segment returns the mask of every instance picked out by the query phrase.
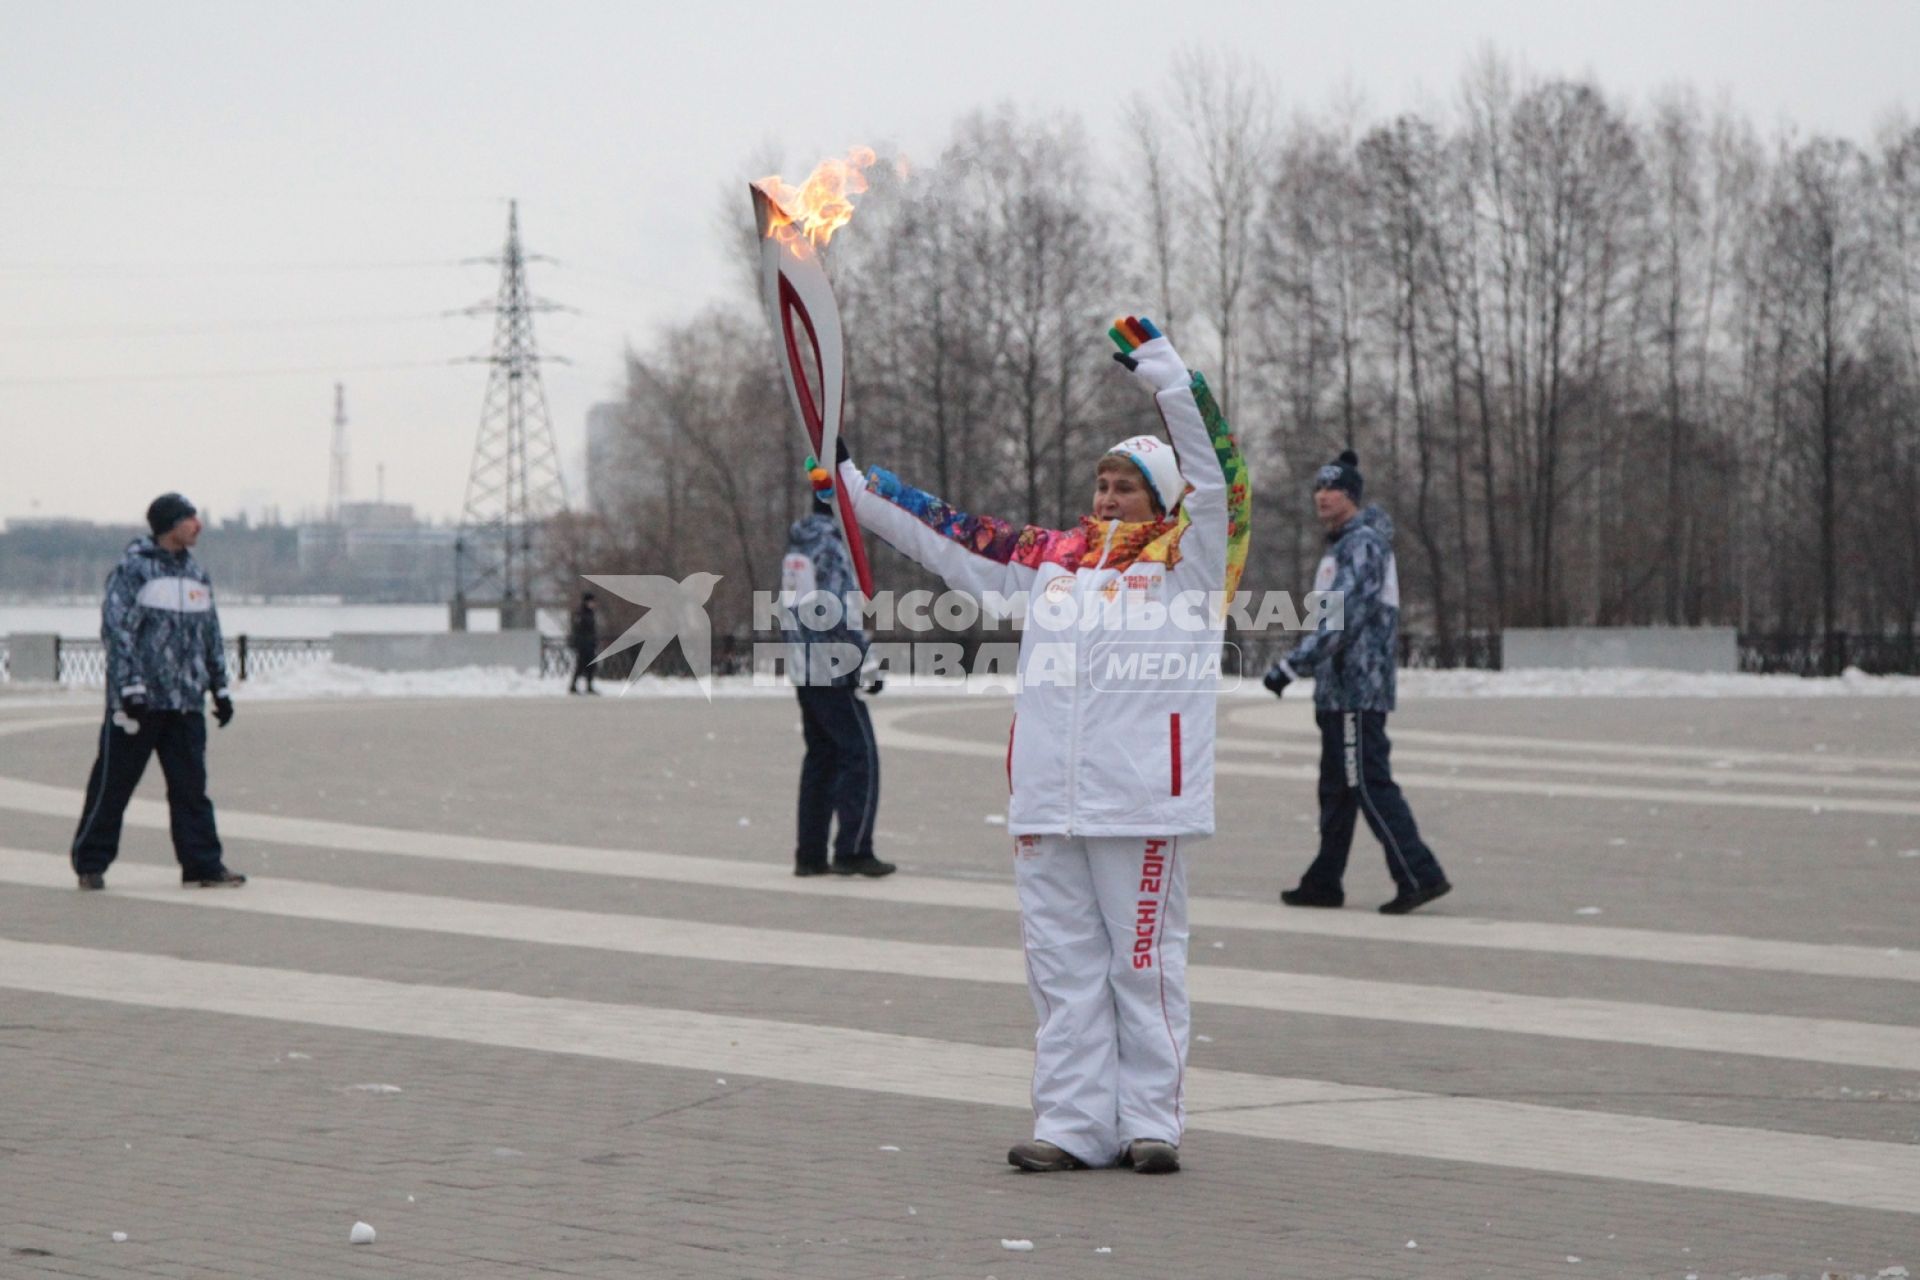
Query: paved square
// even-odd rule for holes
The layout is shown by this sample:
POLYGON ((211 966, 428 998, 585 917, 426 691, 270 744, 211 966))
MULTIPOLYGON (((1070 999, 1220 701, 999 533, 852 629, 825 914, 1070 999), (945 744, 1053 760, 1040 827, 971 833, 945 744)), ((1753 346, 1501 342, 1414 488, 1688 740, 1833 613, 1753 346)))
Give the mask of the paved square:
POLYGON ((1391 920, 1370 910, 1391 891, 1377 847, 1358 837, 1345 912, 1285 912, 1274 899, 1311 857, 1315 740, 1308 706, 1242 696, 1222 705, 1218 834, 1193 858, 1195 1047, 1183 1174, 1020 1176, 1001 1161, 1025 1128, 1031 1013, 1022 984, 1003 815, 1006 702, 889 694, 874 702, 884 778, 876 845, 903 870, 882 882, 795 880, 789 873, 799 729, 788 697, 254 702, 211 745, 212 790, 232 864, 257 878, 239 893, 179 889, 157 775, 143 787, 106 894, 75 893, 64 855, 98 724, 92 699, 0 704, 0 1275, 297 1277, 518 1275, 779 1277, 1264 1276, 1897 1276, 1920 1261, 1920 705, 1908 698, 1416 699, 1390 722, 1399 777, 1458 891, 1426 914, 1391 920), (347 1244, 356 1220, 378 1230, 371 1247, 347 1244))

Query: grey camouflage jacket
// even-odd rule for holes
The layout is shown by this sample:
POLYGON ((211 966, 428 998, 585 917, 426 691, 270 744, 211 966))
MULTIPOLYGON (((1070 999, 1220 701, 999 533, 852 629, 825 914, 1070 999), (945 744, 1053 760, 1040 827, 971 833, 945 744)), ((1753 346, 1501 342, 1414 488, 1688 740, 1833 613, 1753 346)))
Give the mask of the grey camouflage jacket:
POLYGON ((1299 676, 1315 678, 1314 706, 1321 711, 1391 711, 1395 709, 1397 631, 1400 601, 1396 562, 1392 544, 1394 524, 1381 507, 1369 504, 1329 538, 1330 545, 1318 568, 1314 591, 1339 593, 1343 601, 1342 628, 1330 630, 1326 623, 1296 646, 1286 661, 1299 676))
POLYGON ((152 710, 203 711, 207 692, 224 689, 228 683, 223 641, 210 579, 189 551, 174 553, 158 547, 150 536, 130 542, 121 562, 108 577, 102 613, 102 638, 107 658, 107 691, 109 710, 119 710, 124 694, 143 691, 152 710))
POLYGON ((843 604, 858 589, 851 559, 832 516, 813 513, 792 524, 782 568, 781 595, 783 637, 789 648, 788 673, 794 682, 845 688, 858 685, 860 661, 868 649, 868 638, 844 609, 832 613, 823 603, 819 619, 834 618, 830 625, 808 625, 814 618, 803 606, 810 595, 826 595, 843 604))

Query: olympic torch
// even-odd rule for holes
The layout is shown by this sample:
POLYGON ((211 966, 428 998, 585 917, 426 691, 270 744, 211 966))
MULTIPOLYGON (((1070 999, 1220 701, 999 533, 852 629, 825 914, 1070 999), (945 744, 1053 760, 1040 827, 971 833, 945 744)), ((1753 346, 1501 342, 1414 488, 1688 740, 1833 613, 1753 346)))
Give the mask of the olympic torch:
MULTIPOLYGON (((820 255, 832 233, 852 217, 851 196, 867 189, 861 170, 875 161, 872 151, 858 147, 847 160, 826 161, 798 188, 773 177, 751 184, 761 249, 763 295, 780 355, 789 400, 811 453, 837 478, 835 459, 844 411, 845 351, 839 308, 820 255)), ((850 496, 836 481, 833 510, 864 596, 873 595, 871 572, 850 496)))

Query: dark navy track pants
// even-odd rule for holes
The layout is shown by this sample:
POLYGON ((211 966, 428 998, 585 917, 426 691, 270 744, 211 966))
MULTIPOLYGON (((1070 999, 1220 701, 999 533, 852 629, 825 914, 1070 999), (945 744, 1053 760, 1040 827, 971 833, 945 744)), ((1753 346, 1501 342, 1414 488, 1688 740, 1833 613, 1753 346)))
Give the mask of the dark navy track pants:
POLYGON ((1389 872, 1401 892, 1433 886, 1446 878, 1435 856, 1422 839, 1402 791, 1392 779, 1389 760, 1390 742, 1385 732, 1386 713, 1377 711, 1316 712, 1322 739, 1319 797, 1321 809, 1319 854, 1302 878, 1302 886, 1330 891, 1340 889, 1358 816, 1362 816, 1384 849, 1389 872))
POLYGON ((847 863, 873 856, 873 827, 879 792, 879 761, 868 711, 855 688, 810 685, 797 687, 806 751, 799 787, 796 862, 811 867, 827 861, 829 829, 838 818, 833 841, 833 861, 847 863))
POLYGON ((123 816, 150 758, 157 754, 166 782, 172 841, 184 875, 191 879, 222 867, 222 847, 217 834, 213 806, 207 795, 205 716, 200 712, 154 711, 144 716, 136 732, 128 733, 108 717, 100 732, 98 754, 89 777, 82 815, 70 852, 76 874, 104 873, 117 856, 123 816))

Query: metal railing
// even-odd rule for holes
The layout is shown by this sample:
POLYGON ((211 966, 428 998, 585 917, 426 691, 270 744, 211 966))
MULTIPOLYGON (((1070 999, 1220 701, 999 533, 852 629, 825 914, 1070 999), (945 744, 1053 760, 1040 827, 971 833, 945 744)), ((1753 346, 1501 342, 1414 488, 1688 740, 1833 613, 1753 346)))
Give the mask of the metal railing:
POLYGON ((1740 668, 1742 672, 1815 676, 1855 667, 1870 675, 1896 674, 1920 675, 1920 645, 1914 636, 1841 633, 1832 637, 1831 653, 1827 637, 1819 635, 1763 633, 1740 633, 1738 644, 1740 668))
POLYGON ((331 660, 333 649, 331 638, 255 638, 242 634, 227 644, 229 667, 237 680, 244 681, 255 676, 280 672, 293 668, 331 660))
MULTIPOLYGON (((1816 635, 1742 632, 1738 641, 1740 672, 1813 676, 1852 666, 1870 674, 1920 675, 1920 642, 1908 636, 1847 633, 1834 637, 1831 667, 1826 637, 1816 635)), ((225 641, 229 670, 238 681, 332 659, 332 639, 238 636, 225 641)), ((1449 653, 1443 653, 1438 637, 1422 633, 1402 633, 1397 644, 1402 669, 1462 668, 1496 670, 1501 666, 1501 635, 1495 631, 1452 636, 1449 653)), ((1277 633, 1265 635, 1229 635, 1224 667, 1229 672, 1257 676, 1298 641, 1298 635, 1277 633)), ((106 661, 102 641, 90 638, 62 638, 58 643, 59 682, 76 686, 104 686, 106 661)), ((750 671, 755 638, 778 642, 779 636, 715 636, 712 669, 716 676, 750 671)), ((560 679, 571 676, 574 660, 571 644, 563 637, 543 637, 541 676, 560 679)), ((632 647, 595 665, 596 678, 624 680, 630 676, 639 650, 632 647)), ((652 663, 651 674, 688 676, 690 672, 676 644, 652 663)), ((0 683, 11 680, 10 656, 6 638, 0 635, 0 683)), ((956 641, 970 655, 980 637, 932 635, 914 638, 956 641)))
MULTIPOLYGON (((224 641, 228 670, 236 681, 331 659, 332 647, 331 639, 237 636, 224 641)), ((106 680, 106 655, 103 641, 90 638, 61 638, 57 643, 58 675, 60 684, 81 687, 104 687, 106 680)), ((10 668, 6 660, 6 646, 0 642, 0 679, 11 679, 10 668)))
POLYGON ((60 683, 65 685, 104 686, 106 682, 106 655, 104 643, 98 640, 73 640, 62 638, 57 645, 57 670, 60 683))

